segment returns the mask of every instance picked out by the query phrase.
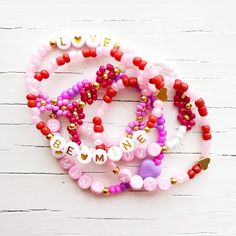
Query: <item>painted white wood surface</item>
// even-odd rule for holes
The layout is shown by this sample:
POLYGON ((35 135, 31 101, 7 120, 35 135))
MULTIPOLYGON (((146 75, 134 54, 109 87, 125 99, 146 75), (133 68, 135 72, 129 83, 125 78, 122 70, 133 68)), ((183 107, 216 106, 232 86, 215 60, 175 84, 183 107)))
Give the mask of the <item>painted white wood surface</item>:
MULTIPOLYGON (((236 118, 236 84, 235 80, 236 70, 236 17, 235 13, 236 5, 235 0, 180 0, 176 1, 164 0, 143 1, 139 0, 122 1, 43 0, 39 1, 21 0, 0 0, 0 122, 0 236, 67 235, 147 235, 176 236, 182 235, 205 236, 236 236, 236 189, 235 185, 236 173, 236 118), (29 115, 25 102, 25 94, 24 71, 32 52, 40 41, 48 38, 56 32, 71 31, 103 32, 117 36, 121 41, 129 45, 145 58, 154 61, 165 61, 175 66, 186 81, 207 100, 211 119, 214 138, 212 153, 212 163, 208 171, 200 175, 193 181, 182 186, 178 186, 167 192, 154 194, 128 192, 117 197, 99 198, 81 191, 65 174, 50 155, 47 143, 30 123, 29 115)), ((111 106, 105 120, 107 129, 112 130, 114 135, 121 134, 128 121, 132 119, 137 95, 123 92, 111 106)), ((185 139, 182 144, 169 155, 164 162, 164 170, 168 173, 170 166, 184 169, 198 157, 200 145, 199 127, 196 127, 185 139)), ((55 95, 65 86, 78 79, 82 79, 89 70, 97 68, 91 65, 71 65, 56 73, 48 84, 50 94, 55 95), (52 90, 53 84, 57 78, 59 88, 52 90)), ((169 136, 178 125, 172 115, 176 114, 169 101, 166 107, 167 125, 169 136)), ((103 169, 91 168, 87 170, 99 178, 105 178, 111 175, 103 169)), ((137 167, 137 163, 129 165, 134 171, 137 167)), ((92 115, 88 114, 87 122, 92 115)))

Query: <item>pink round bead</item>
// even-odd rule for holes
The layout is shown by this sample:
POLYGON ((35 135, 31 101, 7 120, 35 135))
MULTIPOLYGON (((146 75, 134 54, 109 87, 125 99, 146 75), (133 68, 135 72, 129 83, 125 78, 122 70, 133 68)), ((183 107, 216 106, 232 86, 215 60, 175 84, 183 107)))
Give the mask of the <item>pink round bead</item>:
POLYGON ((148 178, 145 178, 143 183, 144 187, 145 190, 148 191, 152 191, 156 190, 157 186, 157 182, 155 178, 151 177, 146 177, 148 178))
POLYGON ((73 159, 69 157, 66 157, 62 158, 59 162, 60 166, 65 170, 68 170, 69 169, 75 164, 73 159))
POLYGON ((82 173, 82 171, 79 165, 74 165, 74 166, 70 168, 68 173, 71 178, 75 180, 77 180, 81 177, 82 173))
POLYGON ((104 184, 102 182, 98 181, 94 181, 91 185, 90 188, 93 193, 97 194, 101 194, 102 193, 104 188, 104 184))
POLYGON ((122 182, 126 183, 130 182, 131 176, 132 175, 130 170, 126 169, 121 169, 121 171, 119 173, 118 177, 121 183, 122 182))
POLYGON ((53 132, 58 132, 60 130, 61 126, 60 122, 56 119, 50 119, 47 121, 47 125, 52 132, 55 133, 53 132))
POLYGON ((139 146, 134 150, 134 154, 136 158, 140 159, 144 159, 147 155, 146 148, 142 147, 144 146, 139 146))
POLYGON ((154 157, 160 154, 161 150, 161 146, 157 143, 153 143, 149 144, 147 148, 147 152, 150 156, 154 157))
POLYGON ((78 183, 79 187, 82 189, 89 189, 92 183, 92 178, 90 176, 86 175, 83 175, 79 178, 78 183))
POLYGON ((157 179, 157 183, 158 189, 159 189, 163 191, 168 190, 171 186, 171 182, 169 178, 165 177, 160 177, 157 179))
POLYGON ((123 152, 123 154, 122 159, 127 162, 129 162, 133 160, 134 158, 134 152, 132 151, 130 152, 126 152, 128 153, 123 152))
POLYGON ((135 190, 139 190, 142 189, 143 185, 143 181, 142 177, 138 175, 135 175, 131 177, 130 184, 131 188, 135 190))

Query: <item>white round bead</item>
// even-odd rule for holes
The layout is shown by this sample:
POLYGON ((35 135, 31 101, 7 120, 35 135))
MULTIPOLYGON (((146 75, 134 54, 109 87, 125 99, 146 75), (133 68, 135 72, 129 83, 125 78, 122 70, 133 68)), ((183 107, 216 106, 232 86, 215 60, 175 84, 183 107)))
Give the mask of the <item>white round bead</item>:
POLYGON ((86 44, 88 47, 95 48, 100 45, 100 38, 99 40, 98 36, 94 35, 89 35, 86 39, 86 44))
POLYGON ((99 165, 100 165, 104 164, 107 160, 107 154, 105 150, 101 149, 97 149, 93 152, 92 156, 94 164, 95 163, 99 165))
POLYGON ((50 146, 53 150, 58 151, 59 151, 63 150, 66 144, 66 142, 64 138, 60 136, 55 136, 51 139, 50 144, 50 146))
POLYGON ((175 137, 179 139, 179 140, 183 139, 184 136, 183 133, 182 133, 178 131, 175 135, 175 137))
POLYGON ((122 152, 120 148, 121 147, 115 146, 113 146, 109 148, 108 151, 108 156, 110 160, 115 161, 119 161, 122 157, 122 152))
POLYGON ((132 139, 127 137, 124 138, 123 137, 120 143, 120 147, 123 152, 131 152, 134 148, 134 143, 132 139))
POLYGON ((80 149, 79 145, 77 143, 73 142, 68 142, 65 146, 64 151, 66 156, 72 157, 76 157, 80 149))
POLYGON ((186 126, 180 125, 182 126, 179 126, 178 130, 180 131, 178 132, 182 132, 180 133, 185 134, 187 130, 186 126))
POLYGON ((138 175, 135 175, 131 177, 130 184, 131 188, 135 190, 139 190, 142 189, 143 185, 143 181, 142 177, 138 175))
POLYGON ((92 158, 92 153, 90 149, 88 147, 84 146, 83 147, 80 151, 79 151, 77 156, 76 158, 78 161, 79 162, 82 164, 87 164, 91 162, 92 158))
POLYGON ((57 47, 62 50, 67 50, 69 49, 71 45, 71 41, 70 38, 64 37, 59 37, 57 40, 57 47))
POLYGON ((76 37, 75 35, 71 41, 72 45, 76 48, 80 48, 84 46, 85 42, 85 37, 83 36, 76 35, 76 37))
POLYGON ((172 142, 175 148, 180 142, 180 139, 179 139, 176 137, 172 139, 172 142))
POLYGON ((135 143, 139 145, 141 145, 147 143, 148 139, 147 133, 146 132, 142 130, 137 130, 139 131, 135 131, 132 138, 134 142, 135 143))
POLYGON ((174 147, 174 145, 171 139, 170 141, 167 141, 166 143, 166 147, 167 145, 168 149, 173 149, 174 147))

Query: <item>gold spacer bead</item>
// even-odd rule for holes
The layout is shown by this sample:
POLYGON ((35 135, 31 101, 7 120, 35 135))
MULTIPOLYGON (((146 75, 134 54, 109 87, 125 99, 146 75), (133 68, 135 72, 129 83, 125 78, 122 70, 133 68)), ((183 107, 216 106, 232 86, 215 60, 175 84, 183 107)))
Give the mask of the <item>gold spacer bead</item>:
POLYGON ((136 125, 133 129, 135 130, 133 131, 138 131, 139 129, 138 125, 137 127, 136 125))
POLYGON ((49 42, 52 48, 57 48, 57 41, 53 39, 49 39, 51 40, 49 42))
POLYGON ((42 100, 41 103, 44 107, 46 104, 47 104, 45 100, 42 100))
POLYGON ((106 186, 103 190, 103 194, 104 196, 108 196, 110 193, 108 188, 106 186))
POLYGON ((64 111, 68 108, 66 106, 62 106, 61 109, 63 111, 64 111))
POLYGON ((190 119, 188 115, 185 115, 184 118, 185 120, 189 120, 190 119))
POLYGON ((51 133, 47 135, 46 137, 49 141, 55 136, 51 133))
POLYGON ((152 130, 148 127, 145 127, 144 130, 148 133, 152 130))
POLYGON ((70 123, 68 126, 69 129, 71 130, 76 129, 76 124, 74 123, 70 123))
POLYGON ((192 104, 190 103, 188 103, 185 105, 186 109, 191 109, 192 108, 192 104))
POLYGON ((137 116, 136 119, 139 123, 140 122, 143 120, 143 117, 141 116, 137 116))
POLYGON ((117 167, 116 168, 112 170, 115 175, 118 175, 120 171, 120 169, 121 168, 117 167))
POLYGON ((108 79, 108 75, 105 73, 105 75, 104 73, 102 77, 105 79, 108 79))
POLYGON ((148 99, 147 96, 142 95, 140 99, 142 102, 147 102, 148 99))
POLYGON ((95 89, 99 89, 100 88, 100 84, 98 82, 94 82, 93 85, 93 86, 95 89))
POLYGON ((170 180, 172 185, 176 184, 177 183, 177 179, 174 177, 173 176, 170 180))
POLYGON ((162 147, 162 152, 167 152, 168 151, 168 147, 165 145, 163 146, 162 147))
POLYGON ((56 114, 52 113, 48 115, 50 116, 48 117, 52 118, 56 118, 56 114))
POLYGON ((57 105, 58 100, 56 99, 58 98, 53 98, 51 101, 52 106, 53 105, 57 105))
POLYGON ((92 96, 90 92, 87 92, 88 98, 91 98, 92 96))
POLYGON ((121 43, 115 43, 113 48, 119 49, 121 45, 119 44, 121 43))
POLYGON ((114 70, 115 74, 118 75, 122 72, 121 71, 118 67, 115 67, 114 70))
POLYGON ((128 138, 132 138, 132 134, 128 134, 127 136, 128 138))
POLYGON ((85 102, 81 101, 77 104, 82 108, 85 108, 85 102))
POLYGON ((75 111, 74 110, 73 114, 76 118, 78 115, 79 114, 75 111))

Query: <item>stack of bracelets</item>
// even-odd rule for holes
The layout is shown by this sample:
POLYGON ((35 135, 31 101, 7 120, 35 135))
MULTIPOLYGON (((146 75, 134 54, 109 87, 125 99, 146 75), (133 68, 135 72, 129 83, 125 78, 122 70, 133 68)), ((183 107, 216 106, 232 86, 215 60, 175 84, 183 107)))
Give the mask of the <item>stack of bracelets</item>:
POLYGON ((131 51, 114 42, 109 38, 100 38, 96 36, 88 36, 78 35, 70 38, 62 37, 50 40, 40 46, 32 56, 26 72, 26 78, 28 90, 27 99, 27 104, 30 109, 33 124, 47 139, 51 148, 52 156, 58 160, 59 164, 78 185, 82 189, 87 189, 96 194, 113 195, 129 190, 162 191, 167 190, 174 185, 183 183, 192 179, 203 170, 207 170, 210 160, 209 155, 211 143, 211 131, 208 118, 208 112, 204 100, 189 89, 188 84, 180 80, 170 67, 162 64, 159 68, 137 56, 131 51), (171 177, 163 176, 161 169, 162 160, 166 154, 180 143, 185 134, 195 126, 196 117, 192 110, 193 103, 199 112, 202 137, 202 145, 201 156, 185 173, 171 177), (63 91, 55 98, 51 98, 44 92, 39 89, 42 81, 48 79, 53 72, 64 65, 73 62, 83 62, 87 60, 94 60, 102 57, 108 57, 118 62, 117 66, 110 64, 100 66, 90 80, 79 81, 71 87, 63 91), (104 134, 103 120, 105 112, 120 90, 125 88, 133 90, 140 94, 140 100, 136 107, 135 113, 136 119, 130 122, 125 130, 125 135, 118 139, 114 139, 104 134), (165 127, 165 119, 163 115, 164 104, 167 100, 167 90, 174 90, 173 104, 178 110, 177 120, 181 124, 171 139, 167 140, 167 133, 165 127), (106 186, 103 182, 92 178, 89 174, 83 172, 83 165, 89 164, 106 165, 118 178, 117 183, 106 186), (98 99, 98 90, 103 97, 92 120, 93 128, 87 126, 82 122, 85 118, 84 109, 98 99), (137 173, 133 174, 128 168, 122 168, 118 166, 119 161, 129 162, 135 159, 140 161, 137 173), (66 51, 60 56, 50 61, 48 65, 39 70, 43 60, 52 50, 59 50, 66 51), (66 122, 70 140, 68 143, 61 135, 61 122, 57 119, 63 115, 66 122), (148 136, 153 128, 157 130, 157 142, 152 142, 148 136), (93 148, 80 139, 85 136, 93 141, 93 148), (42 113, 48 113, 48 120, 42 119, 42 113))

